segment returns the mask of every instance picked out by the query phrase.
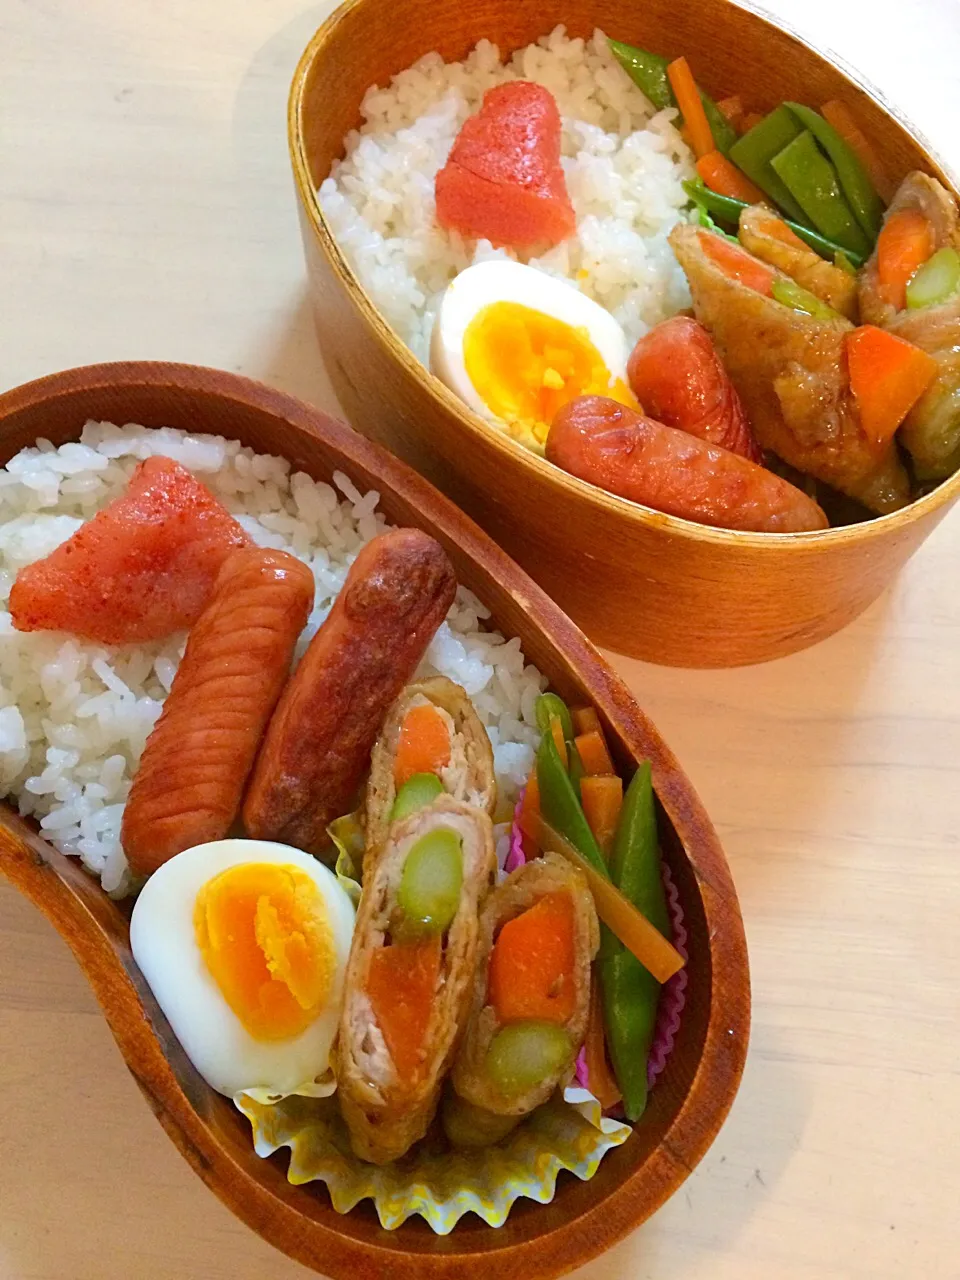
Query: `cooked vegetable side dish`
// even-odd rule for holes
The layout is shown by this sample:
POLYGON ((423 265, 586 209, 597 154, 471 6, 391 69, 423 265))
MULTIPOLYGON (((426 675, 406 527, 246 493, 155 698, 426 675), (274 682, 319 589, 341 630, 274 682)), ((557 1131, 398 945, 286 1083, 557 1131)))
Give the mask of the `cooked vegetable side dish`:
MULTIPOLYGON (((269 1155, 278 1133, 300 1154, 311 1153, 342 1212, 342 1177, 384 1212, 379 1170, 390 1169, 390 1197, 437 1225, 490 1202, 489 1221, 502 1222, 518 1194, 550 1199, 559 1167, 590 1178, 606 1151, 627 1139, 679 1034, 686 982, 683 913, 660 854, 650 764, 623 760, 596 707, 566 704, 508 641, 485 625, 483 605, 461 589, 443 547, 421 529, 390 529, 344 475, 335 477, 340 493, 226 440, 89 423, 79 443, 26 449, 8 464, 0 491, 0 542, 11 595, 0 674, 18 699, 0 711, 5 792, 65 852, 81 857, 109 892, 132 895, 131 952, 184 1051, 202 1077, 251 1119, 257 1151, 269 1155)), ((709 396, 679 408, 727 431, 709 396)), ((676 428, 658 427, 707 450, 718 447, 676 428)), ((730 452, 736 464, 768 477, 752 460, 730 452)))
POLYGON ((488 424, 582 481, 669 516, 750 533, 806 533, 899 510, 960 465, 960 390, 956 300, 960 293, 960 238, 954 198, 932 176, 908 174, 895 194, 877 152, 846 103, 754 102, 742 83, 713 98, 700 87, 712 68, 596 34, 591 40, 571 39, 560 28, 505 60, 483 40, 461 65, 428 55, 385 87, 372 86, 362 106, 364 125, 345 140, 345 154, 319 188, 320 205, 364 286, 402 337, 447 387, 488 424), (616 450, 572 430, 596 414, 599 399, 623 426, 616 450), (769 478, 761 479, 729 456, 739 455, 769 478), (706 443, 681 447, 674 431, 706 443))

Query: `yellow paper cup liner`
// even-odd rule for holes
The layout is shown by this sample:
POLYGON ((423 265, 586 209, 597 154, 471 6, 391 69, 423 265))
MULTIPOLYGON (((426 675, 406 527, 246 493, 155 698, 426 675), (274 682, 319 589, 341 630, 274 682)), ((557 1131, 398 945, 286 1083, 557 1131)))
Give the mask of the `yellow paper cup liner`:
POLYGON ((536 1111, 498 1145, 456 1153, 432 1144, 429 1136, 411 1153, 388 1166, 373 1166, 354 1157, 335 1097, 320 1098, 293 1096, 271 1105, 242 1094, 235 1101, 238 1108, 251 1122, 256 1153, 267 1158, 285 1146, 291 1150, 287 1178, 295 1186, 318 1180, 326 1183, 334 1210, 346 1214, 363 1198, 373 1199, 382 1227, 394 1230, 413 1214, 420 1214, 438 1235, 447 1235, 465 1213, 473 1211, 493 1228, 504 1224, 516 1199, 524 1197, 546 1204, 554 1198, 558 1173, 566 1169, 582 1180, 591 1179, 607 1151, 624 1143, 631 1131, 630 1126, 604 1116, 595 1097, 574 1084, 536 1111))

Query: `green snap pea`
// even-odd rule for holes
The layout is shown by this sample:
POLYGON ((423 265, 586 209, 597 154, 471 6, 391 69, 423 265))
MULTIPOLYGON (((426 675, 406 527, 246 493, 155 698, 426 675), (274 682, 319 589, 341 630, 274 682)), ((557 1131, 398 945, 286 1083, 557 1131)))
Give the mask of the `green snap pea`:
MULTIPOLYGON (((694 181, 687 180, 682 183, 684 189, 696 206, 731 226, 738 226, 741 211, 750 206, 744 202, 713 192, 698 179, 694 181)), ((848 269, 855 274, 854 268, 863 265, 865 258, 846 249, 807 227, 784 217, 785 224, 808 245, 827 260, 832 260, 843 269, 848 269), (838 260, 838 254, 843 260, 838 260)))
POLYGON ((796 221, 804 224, 807 220, 803 209, 772 165, 772 159, 803 131, 795 116, 785 106, 780 106, 766 116, 731 146, 730 158, 775 204, 796 221))
POLYGON ((553 693, 541 694, 536 700, 535 707, 535 714, 537 726, 541 733, 549 733, 551 720, 557 717, 560 721, 564 740, 569 743, 573 741, 575 735, 570 711, 565 702, 557 695, 553 693))
POLYGON ((578 804, 582 801, 581 792, 581 780, 586 772, 578 750, 574 742, 569 742, 567 746, 568 754, 568 772, 578 804))
POLYGON ((807 106, 792 101, 784 104, 796 117, 801 127, 809 131, 827 154, 835 170, 843 193, 856 219, 871 245, 875 242, 882 225, 884 206, 859 158, 849 145, 825 118, 807 106))
POLYGON ((839 318, 838 313, 824 301, 789 278, 777 276, 771 286, 772 297, 777 301, 791 309, 821 320, 831 320, 839 318))
POLYGON ((869 253, 870 245, 843 195, 833 166, 819 148, 811 132, 805 129, 772 158, 770 164, 803 209, 806 216, 821 234, 834 240, 842 247, 862 255, 869 253))
MULTIPOLYGON (((617 59, 654 107, 660 110, 677 105, 666 70, 672 59, 646 51, 611 39, 608 44, 617 59)), ((729 153, 737 138, 737 133, 712 98, 699 89, 700 95, 717 150, 725 154, 729 153)))
POLYGON ((462 842, 460 836, 449 827, 435 827, 424 835, 412 846, 405 859, 397 892, 397 903, 402 913, 404 930, 408 932, 437 933, 449 927, 459 907, 463 875, 462 842))
POLYGON ((960 287, 960 255, 953 247, 944 247, 936 252, 912 276, 906 287, 907 308, 912 310, 941 304, 951 297, 960 287))
POLYGON ((536 762, 541 814, 545 822, 574 846, 603 876, 610 878, 606 862, 588 824, 569 773, 564 766, 552 734, 546 731, 542 736, 536 762))
MULTIPOLYGON (((655 1027, 661 986, 623 945, 615 939, 601 951, 600 972, 605 1025, 610 1056, 628 1119, 633 1123, 643 1114, 647 1099, 647 1064, 655 1027)), ((646 762, 639 767, 628 787, 613 846, 611 870, 614 883, 666 938, 671 936, 669 913, 662 882, 655 807, 650 764, 646 762)))

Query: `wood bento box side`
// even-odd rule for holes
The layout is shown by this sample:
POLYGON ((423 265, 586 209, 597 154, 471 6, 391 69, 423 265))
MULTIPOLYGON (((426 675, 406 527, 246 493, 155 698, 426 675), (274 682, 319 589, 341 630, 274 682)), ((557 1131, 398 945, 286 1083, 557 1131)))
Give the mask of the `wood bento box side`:
POLYGON ((337 1280, 490 1280, 547 1280, 589 1260, 645 1220, 685 1179, 716 1136, 736 1093, 744 1064, 749 1030, 750 990, 743 926, 732 879, 714 830, 681 767, 625 687, 572 623, 483 532, 410 468, 346 427, 299 402, 235 375, 180 365, 136 363, 95 366, 55 375, 0 396, 0 463, 41 436, 58 444, 78 437, 87 417, 220 434, 288 458, 294 467, 326 480, 339 468, 362 490, 377 489, 388 520, 421 527, 443 542, 462 581, 491 608, 494 626, 521 639, 526 654, 562 694, 597 705, 619 766, 628 770, 645 757, 652 761, 663 852, 677 883, 690 937, 690 986, 678 1040, 642 1124, 624 1146, 607 1155, 591 1182, 562 1177, 551 1205, 518 1202, 504 1227, 494 1230, 470 1215, 447 1237, 437 1237, 416 1217, 392 1233, 382 1229, 369 1202, 339 1216, 321 1184, 294 1187, 286 1181, 284 1156, 263 1160, 254 1153, 248 1122, 224 1098, 210 1090, 188 1061, 134 963, 129 944, 129 906, 112 901, 78 862, 57 852, 7 806, 0 804, 0 870, 43 911, 67 941, 92 984, 128 1066, 165 1130, 204 1182, 253 1229, 290 1256, 337 1280))
POLYGON ((646 660, 677 666, 724 667, 769 660, 803 648, 837 631, 875 600, 960 495, 960 474, 896 514, 821 533, 765 536, 706 528, 628 503, 569 476, 482 422, 421 366, 374 309, 351 273, 319 209, 314 190, 341 152, 344 135, 358 124, 363 91, 435 48, 446 58, 462 58, 482 35, 506 51, 522 46, 562 22, 572 34, 587 36, 596 28, 657 50, 685 52, 713 92, 733 91, 750 67, 752 105, 763 108, 792 97, 817 104, 837 96, 849 104, 895 178, 922 167, 955 190, 955 184, 929 151, 878 97, 814 48, 765 17, 725 0, 678 6, 670 0, 550 0, 543 4, 490 0, 475 5, 417 0, 349 0, 322 27, 303 56, 290 92, 289 136, 311 292, 322 350, 336 393, 354 425, 410 462, 468 512, 548 591, 597 644, 646 660))

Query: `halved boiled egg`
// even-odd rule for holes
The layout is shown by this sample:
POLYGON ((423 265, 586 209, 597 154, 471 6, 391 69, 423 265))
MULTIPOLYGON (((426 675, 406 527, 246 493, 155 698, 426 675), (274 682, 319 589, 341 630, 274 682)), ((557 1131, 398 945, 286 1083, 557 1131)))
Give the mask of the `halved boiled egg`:
POLYGON ((333 1091, 329 1056, 337 1030, 345 972, 354 926, 354 904, 332 871, 300 850, 267 841, 228 839, 189 848, 160 867, 142 889, 133 910, 130 933, 133 956, 191 1062, 214 1089, 229 1096, 253 1092, 262 1102, 296 1092, 316 1096, 333 1091))
POLYGON ((505 259, 478 263, 459 274, 446 289, 432 330, 430 370, 476 412, 506 426, 515 437, 541 452, 555 414, 567 402, 582 395, 606 395, 631 405, 636 404, 625 381, 629 346, 620 325, 607 310, 569 284, 532 267, 505 259))

